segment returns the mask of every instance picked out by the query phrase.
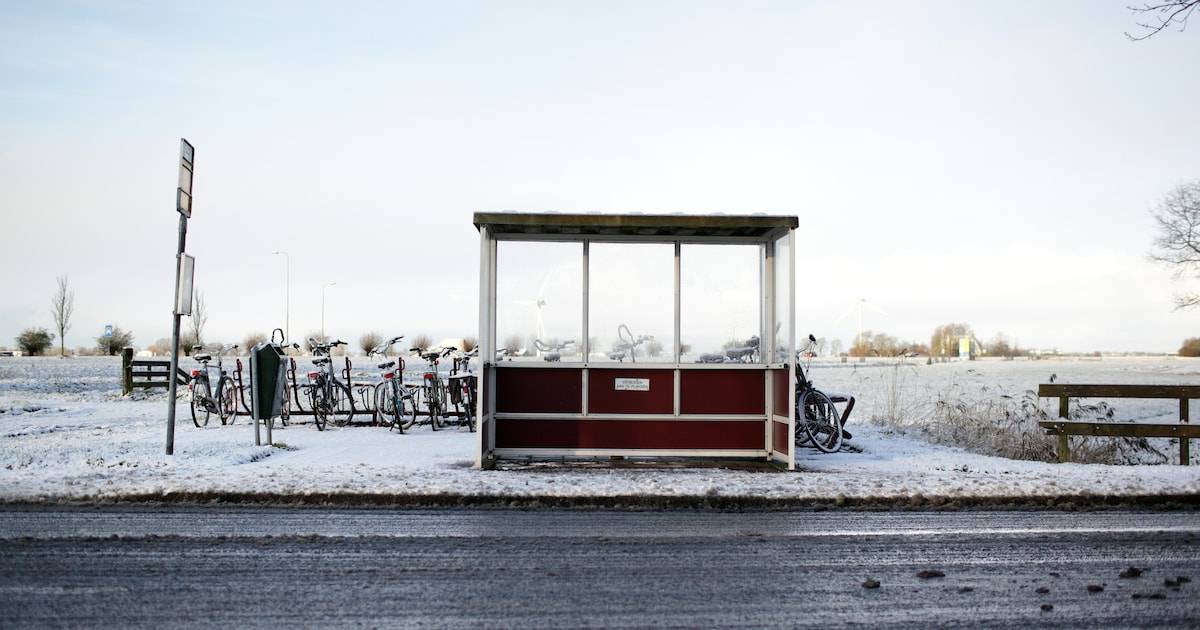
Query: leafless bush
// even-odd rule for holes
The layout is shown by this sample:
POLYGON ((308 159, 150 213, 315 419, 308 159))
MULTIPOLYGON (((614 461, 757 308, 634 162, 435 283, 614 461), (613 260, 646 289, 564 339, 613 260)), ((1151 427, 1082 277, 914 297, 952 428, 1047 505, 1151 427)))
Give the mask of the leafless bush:
POLYGON ((418 334, 413 337, 410 342, 410 347, 424 349, 428 348, 432 345, 433 341, 430 335, 426 334, 418 334))
POLYGON ((266 334, 261 332, 254 332, 246 335, 242 343, 242 350, 248 352, 258 344, 267 342, 268 338, 266 334))
POLYGON ((359 340, 359 345, 364 354, 369 352, 382 344, 383 340, 382 335, 374 331, 363 333, 359 340))

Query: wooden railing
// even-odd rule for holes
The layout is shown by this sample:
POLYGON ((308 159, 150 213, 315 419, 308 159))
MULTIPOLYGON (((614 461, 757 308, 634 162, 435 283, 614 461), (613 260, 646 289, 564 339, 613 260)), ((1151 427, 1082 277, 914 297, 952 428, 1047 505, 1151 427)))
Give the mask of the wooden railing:
MULTIPOLYGON (((128 395, 136 388, 152 388, 157 387, 168 388, 170 384, 170 371, 171 361, 167 359, 134 359, 132 348, 124 348, 122 355, 122 395, 128 395)), ((178 385, 186 385, 190 378, 187 372, 180 368, 176 368, 176 376, 178 385)))
POLYGON ((1200 426, 1189 425, 1189 399, 1200 398, 1200 386, 1190 385, 1131 385, 1109 384, 1039 384, 1038 397, 1059 397, 1059 421, 1044 421, 1038 423, 1048 434, 1058 436, 1057 456, 1060 463, 1069 461, 1069 435, 1125 437, 1154 437, 1177 438, 1179 442, 1181 465, 1190 465, 1190 438, 1200 438, 1200 426), (1158 423, 1127 423, 1075 422, 1065 421, 1069 416, 1069 398, 1136 398, 1177 399, 1179 403, 1179 424, 1158 423))

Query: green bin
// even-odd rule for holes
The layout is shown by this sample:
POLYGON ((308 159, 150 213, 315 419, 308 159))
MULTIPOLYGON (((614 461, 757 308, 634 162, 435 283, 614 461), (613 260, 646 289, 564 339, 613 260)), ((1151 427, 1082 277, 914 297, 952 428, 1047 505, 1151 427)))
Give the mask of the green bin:
POLYGON ((256 420, 268 420, 281 415, 283 395, 285 390, 288 361, 283 348, 279 343, 264 342, 256 345, 252 348, 249 360, 250 368, 252 418, 256 420))

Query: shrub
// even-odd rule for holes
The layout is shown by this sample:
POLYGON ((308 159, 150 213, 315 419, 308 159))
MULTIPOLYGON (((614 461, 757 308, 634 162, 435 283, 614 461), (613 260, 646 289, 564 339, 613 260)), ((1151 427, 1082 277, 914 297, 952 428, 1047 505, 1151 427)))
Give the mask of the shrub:
POLYGON ((49 348, 55 338, 55 334, 47 330, 43 327, 30 327, 21 332, 15 339, 17 344, 25 355, 34 356, 43 354, 46 349, 49 348))
POLYGON ((100 354, 111 356, 115 355, 125 347, 130 346, 134 337, 132 332, 122 330, 119 326, 114 324, 112 328, 111 336, 107 337, 103 335, 96 338, 97 348, 100 354))

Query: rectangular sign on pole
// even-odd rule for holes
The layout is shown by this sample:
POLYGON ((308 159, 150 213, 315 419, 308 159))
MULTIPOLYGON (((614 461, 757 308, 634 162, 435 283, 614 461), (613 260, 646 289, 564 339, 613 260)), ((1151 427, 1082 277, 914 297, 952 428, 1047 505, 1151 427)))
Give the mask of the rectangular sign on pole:
POLYGON ((192 201, 192 179, 194 167, 194 147, 185 139, 181 139, 179 182, 177 193, 177 211, 191 219, 192 201))
POLYGON ((180 258, 179 265, 179 275, 177 283, 177 289, 175 315, 192 315, 192 309, 193 281, 194 273, 194 257, 186 254, 179 254, 180 258))

